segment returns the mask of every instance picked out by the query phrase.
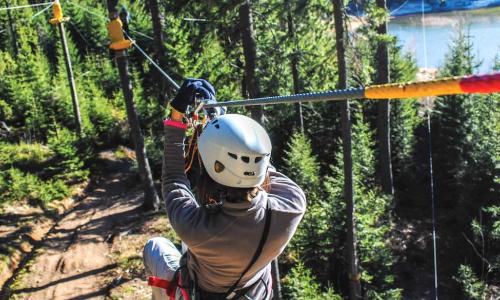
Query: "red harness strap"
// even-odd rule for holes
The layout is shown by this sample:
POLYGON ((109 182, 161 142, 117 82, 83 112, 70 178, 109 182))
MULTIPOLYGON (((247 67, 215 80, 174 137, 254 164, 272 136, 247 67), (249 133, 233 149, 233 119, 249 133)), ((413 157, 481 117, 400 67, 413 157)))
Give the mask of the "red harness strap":
MULTIPOLYGON (((175 296, 177 288, 179 288, 185 300, 190 300, 188 292, 183 288, 179 287, 179 282, 173 282, 157 277, 151 275, 148 279, 148 285, 151 286, 161 288, 166 290, 167 296, 169 296, 169 300, 175 300, 175 296)), ((179 281, 180 281, 180 275, 179 277, 179 281)))

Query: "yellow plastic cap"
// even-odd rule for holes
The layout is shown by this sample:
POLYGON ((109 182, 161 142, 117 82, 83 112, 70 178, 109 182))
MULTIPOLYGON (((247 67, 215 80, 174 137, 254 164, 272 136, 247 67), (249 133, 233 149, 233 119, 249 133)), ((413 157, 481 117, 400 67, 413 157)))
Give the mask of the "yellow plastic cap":
POLYGON ((54 1, 53 5, 52 3, 53 18, 49 20, 49 23, 53 25, 55 25, 67 20, 63 15, 61 4, 60 5, 59 1, 54 1))
POLYGON ((107 26, 109 39, 110 39, 111 43, 109 47, 114 50, 122 50, 130 48, 132 45, 132 41, 128 40, 124 38, 124 34, 122 28, 122 23, 120 19, 114 19, 109 22, 107 26))

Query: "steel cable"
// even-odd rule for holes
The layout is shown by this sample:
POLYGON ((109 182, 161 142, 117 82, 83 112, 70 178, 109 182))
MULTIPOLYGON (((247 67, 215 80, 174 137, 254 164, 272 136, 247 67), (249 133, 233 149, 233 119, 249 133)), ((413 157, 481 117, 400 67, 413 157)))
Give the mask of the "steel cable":
MULTIPOLYGON (((434 288, 434 299, 438 300, 438 279, 437 266, 438 262, 437 257, 437 247, 436 228, 435 205, 434 177, 433 170, 433 162, 432 139, 431 114, 431 108, 430 97, 426 97, 427 111, 427 127, 429 163, 429 182, 431 202, 432 226, 433 254, 434 288)), ((424 64, 426 71, 428 67, 427 46, 426 26, 425 21, 425 17, 424 0, 421 0, 421 11, 422 33, 423 38, 424 60, 424 64)))

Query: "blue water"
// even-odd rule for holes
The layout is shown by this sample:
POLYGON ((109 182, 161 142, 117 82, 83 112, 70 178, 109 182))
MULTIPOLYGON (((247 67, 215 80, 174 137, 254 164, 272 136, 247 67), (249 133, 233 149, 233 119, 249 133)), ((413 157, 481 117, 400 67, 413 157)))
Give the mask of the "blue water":
MULTIPOLYGON (((424 3, 424 13, 430 13, 445 12, 463 10, 470 10, 491 7, 500 6, 500 0, 435 0, 431 1, 427 0, 424 3)), ((420 13, 422 9, 422 0, 407 0, 400 4, 398 2, 388 6, 390 11, 391 11, 391 15, 396 16, 406 15, 411 14, 420 13)))
MULTIPOLYGON (((500 8, 492 8, 479 11, 464 11, 444 13, 436 13, 426 14, 427 67, 432 68, 437 68, 443 65, 445 54, 448 53, 450 43, 454 35, 456 35, 460 27, 467 29, 471 37, 473 45, 473 53, 478 61, 482 61, 480 72, 488 72, 492 70, 496 55, 500 59, 500 8)), ((404 48, 404 50, 414 53, 419 67, 425 67, 425 53, 422 28, 421 15, 411 15, 393 18, 389 24, 389 33, 397 36, 400 43, 404 48)))
MULTIPOLYGON (((471 10, 491 7, 500 6, 500 0, 386 0, 387 6, 390 12, 391 16, 398 16, 421 13, 422 9, 422 1, 423 3, 423 9, 425 13, 432 13, 465 10, 471 10)), ((350 0, 347 9, 349 14, 359 16, 364 15, 364 0, 350 0)))

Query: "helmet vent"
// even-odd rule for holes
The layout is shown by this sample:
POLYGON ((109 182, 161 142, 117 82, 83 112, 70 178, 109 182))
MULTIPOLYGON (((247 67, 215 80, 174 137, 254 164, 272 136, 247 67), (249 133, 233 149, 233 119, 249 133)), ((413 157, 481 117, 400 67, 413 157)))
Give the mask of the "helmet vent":
POLYGON ((216 129, 219 129, 220 127, 220 125, 218 124, 216 124, 214 125, 216 129))
POLYGON ((223 164, 218 161, 217 160, 214 164, 214 169, 216 173, 218 173, 222 172, 225 168, 223 164))
POLYGON ((231 158, 236 159, 237 159, 237 155, 233 153, 228 152, 228 154, 231 158))
POLYGON ((250 159, 248 156, 242 156, 241 159, 243 162, 248 163, 249 163, 250 159))
POLYGON ((243 173, 245 174, 243 175, 248 176, 255 176, 255 172, 251 171, 253 172, 247 172, 249 171, 243 173))
POLYGON ((262 159, 262 157, 256 157, 255 159, 255 163, 257 163, 261 161, 262 159))

